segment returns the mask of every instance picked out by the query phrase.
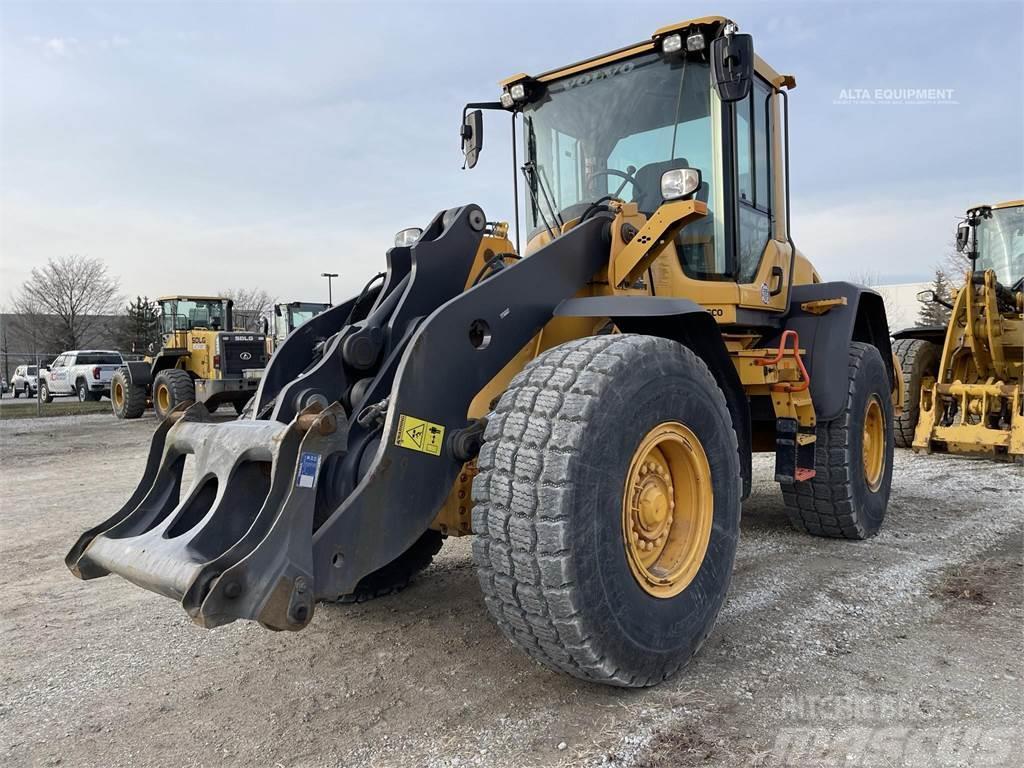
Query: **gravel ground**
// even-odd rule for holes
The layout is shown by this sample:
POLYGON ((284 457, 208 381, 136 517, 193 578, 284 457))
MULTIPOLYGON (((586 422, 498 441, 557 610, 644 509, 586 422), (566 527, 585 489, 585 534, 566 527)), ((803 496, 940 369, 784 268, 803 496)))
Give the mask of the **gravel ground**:
POLYGON ((0 763, 7 766, 419 766, 797 766, 1014 765, 1024 744, 1018 729, 1024 707, 1021 630, 1024 625, 1024 471, 1019 467, 898 451, 888 521, 878 538, 858 543, 814 539, 789 530, 769 457, 756 459, 754 493, 746 505, 735 578, 719 624, 695 661, 675 679, 655 689, 628 692, 583 684, 538 667, 506 642, 487 618, 465 539, 449 540, 435 564, 403 594, 359 606, 321 606, 310 628, 300 633, 272 633, 240 623, 209 632, 194 626, 174 604, 113 577, 87 583, 73 579, 63 566, 62 556, 81 531, 104 518, 128 496, 141 472, 154 418, 120 423, 106 415, 0 421, 0 622, 0 763))

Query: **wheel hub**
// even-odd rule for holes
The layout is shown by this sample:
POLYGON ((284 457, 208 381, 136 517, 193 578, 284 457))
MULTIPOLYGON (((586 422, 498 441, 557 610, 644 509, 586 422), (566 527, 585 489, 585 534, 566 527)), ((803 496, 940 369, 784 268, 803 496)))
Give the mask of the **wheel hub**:
POLYGON ((864 420, 862 440, 862 462, 865 481, 871 491, 877 491, 881 484, 885 468, 885 426, 883 410, 877 396, 872 396, 867 405, 864 420))
POLYGON ((157 402, 159 407, 162 412, 167 412, 170 408, 170 393, 168 387, 162 384, 157 389, 157 402))
POLYGON ((681 593, 698 572, 708 545, 713 513, 713 499, 710 468, 702 446, 692 431, 678 422, 666 422, 652 429, 636 449, 627 477, 622 507, 623 532, 627 557, 633 575, 644 590, 653 596, 667 598, 681 593))

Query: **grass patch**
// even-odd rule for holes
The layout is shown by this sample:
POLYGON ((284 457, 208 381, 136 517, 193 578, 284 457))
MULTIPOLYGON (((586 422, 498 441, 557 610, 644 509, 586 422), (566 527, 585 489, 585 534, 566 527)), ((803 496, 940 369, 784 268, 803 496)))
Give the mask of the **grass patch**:
POLYGON ((83 403, 76 400, 56 400, 51 403, 38 403, 34 400, 16 402, 5 400, 0 409, 0 420, 60 416, 97 414, 102 413, 110 414, 113 419, 110 401, 88 402, 83 403))

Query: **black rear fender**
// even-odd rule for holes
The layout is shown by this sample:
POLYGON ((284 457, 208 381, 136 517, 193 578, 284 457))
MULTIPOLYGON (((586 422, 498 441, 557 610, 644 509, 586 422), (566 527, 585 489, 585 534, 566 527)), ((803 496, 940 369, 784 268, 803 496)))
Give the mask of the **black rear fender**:
MULTIPOLYGON (((831 421, 839 416, 847 401, 847 365, 850 341, 864 342, 878 348, 892 387, 895 381, 891 344, 884 303, 879 293, 844 281, 793 286, 790 307, 783 330, 794 330, 798 332, 800 345, 806 352, 804 360, 811 380, 810 389, 817 419, 821 421, 831 421), (807 302, 845 297, 847 303, 838 305, 819 315, 804 310, 801 305, 807 302)), ((764 341, 763 346, 778 347, 781 331, 779 335, 764 341)))

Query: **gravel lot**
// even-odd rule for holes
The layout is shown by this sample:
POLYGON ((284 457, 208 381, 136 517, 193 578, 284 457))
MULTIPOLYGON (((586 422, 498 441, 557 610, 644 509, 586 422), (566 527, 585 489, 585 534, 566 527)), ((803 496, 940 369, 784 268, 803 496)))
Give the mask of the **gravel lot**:
POLYGON ((1005 765, 1016 763, 1022 749, 1024 586, 1024 470, 1020 467, 898 451, 888 522, 879 537, 861 544, 807 538, 788 529, 769 457, 756 459, 754 494, 747 503, 733 588, 716 630, 696 660, 680 676, 653 690, 625 691, 586 685, 539 668, 506 642, 487 618, 466 540, 449 540, 434 566, 403 594, 360 606, 321 606, 310 628, 300 633, 272 633, 240 623, 210 632, 193 626, 175 604, 112 577, 85 584, 70 576, 61 558, 81 531, 103 519, 127 497, 140 474, 155 418, 123 423, 104 415, 0 421, 0 610, 0 764, 7 766, 453 766, 457 765, 798 766, 1005 765))

